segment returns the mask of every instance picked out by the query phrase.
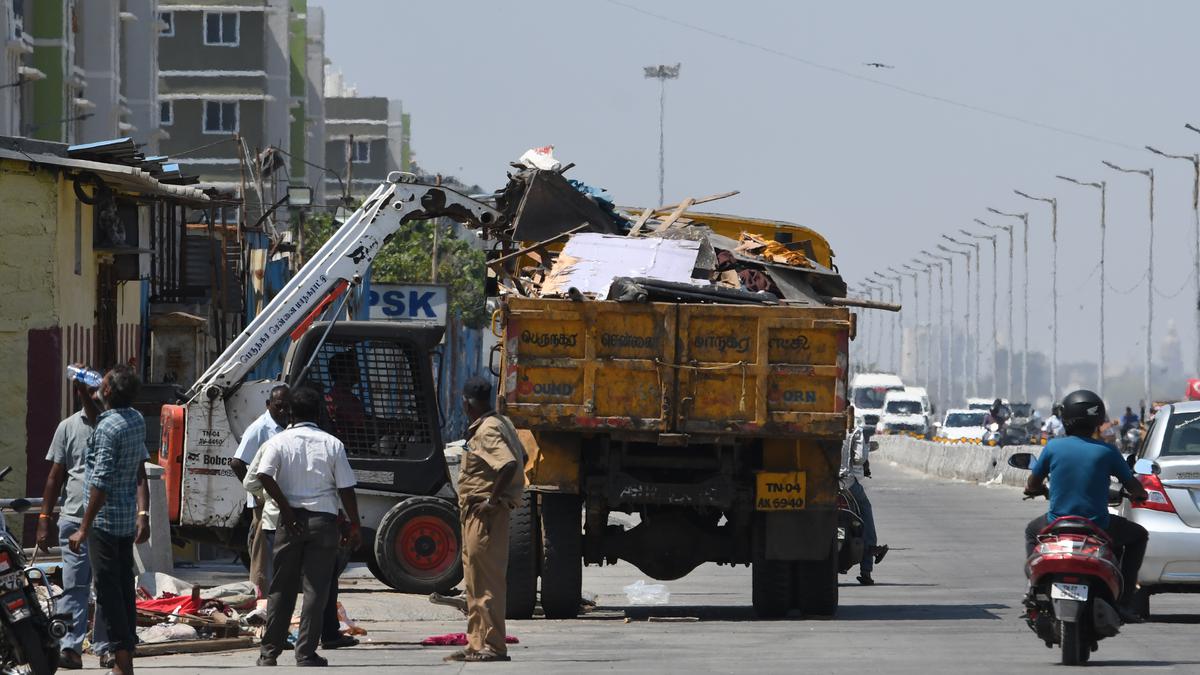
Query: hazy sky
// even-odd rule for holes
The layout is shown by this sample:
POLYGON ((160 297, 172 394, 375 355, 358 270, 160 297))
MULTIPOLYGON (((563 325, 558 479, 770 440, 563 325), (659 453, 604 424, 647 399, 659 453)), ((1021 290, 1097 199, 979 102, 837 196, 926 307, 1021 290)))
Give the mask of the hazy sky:
POLYGON ((1003 223, 984 209, 1031 210, 1031 347, 1049 352, 1049 207, 1014 196, 1013 188, 1059 198, 1060 361, 1096 358, 1098 295, 1098 192, 1055 180, 1055 174, 1109 182, 1108 283, 1123 294, 1109 292, 1109 363, 1141 362, 1146 318, 1144 273, 1147 266, 1147 180, 1103 168, 1101 160, 1157 171, 1155 287, 1174 299, 1156 298, 1156 350, 1169 318, 1177 322, 1189 368, 1197 351, 1192 284, 1191 166, 1153 156, 1140 148, 1148 143, 1177 154, 1200 150, 1200 135, 1184 129, 1185 121, 1200 125, 1196 39, 1200 2, 1031 1, 979 2, 944 1, 734 2, 671 0, 635 3, 638 7, 703 30, 681 26, 606 0, 470 1, 316 0, 327 9, 327 56, 362 93, 402 99, 413 120, 413 145, 420 165, 492 188, 503 184, 507 163, 534 145, 553 144, 560 159, 578 163, 571 176, 609 189, 620 204, 646 205, 657 197, 658 87, 641 73, 643 65, 682 62, 681 78, 667 85, 667 201, 736 189, 741 196, 711 205, 716 210, 795 221, 815 228, 830 239, 841 271, 853 285, 874 270, 907 261, 944 232, 955 232, 979 217, 1003 223), (803 61, 1100 139, 1094 140, 1024 124, 841 75, 803 61), (892 69, 868 68, 863 62, 886 62, 892 69))

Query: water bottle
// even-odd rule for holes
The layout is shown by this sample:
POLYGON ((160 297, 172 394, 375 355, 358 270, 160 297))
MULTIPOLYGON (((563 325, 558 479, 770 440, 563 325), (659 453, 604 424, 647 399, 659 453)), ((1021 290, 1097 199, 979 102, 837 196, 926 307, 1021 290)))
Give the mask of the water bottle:
POLYGON ((96 371, 71 365, 67 366, 67 380, 77 380, 82 382, 91 388, 99 388, 103 378, 102 374, 96 371))

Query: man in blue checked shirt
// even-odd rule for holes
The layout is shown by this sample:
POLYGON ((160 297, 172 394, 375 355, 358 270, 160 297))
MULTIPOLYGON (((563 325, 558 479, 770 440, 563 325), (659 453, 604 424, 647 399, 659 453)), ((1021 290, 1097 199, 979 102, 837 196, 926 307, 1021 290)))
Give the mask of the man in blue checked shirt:
POLYGON ((141 383, 132 368, 124 365, 115 367, 106 374, 98 391, 106 409, 98 418, 87 448, 85 463, 86 508, 78 529, 68 540, 70 549, 77 553, 86 542, 92 565, 97 602, 102 612, 114 658, 113 672, 128 675, 133 674, 132 653, 136 643, 135 572, 133 550, 135 540, 145 541, 149 532, 149 505, 144 492, 139 495, 138 483, 145 480, 144 462, 149 458, 145 445, 145 421, 131 406, 141 383))

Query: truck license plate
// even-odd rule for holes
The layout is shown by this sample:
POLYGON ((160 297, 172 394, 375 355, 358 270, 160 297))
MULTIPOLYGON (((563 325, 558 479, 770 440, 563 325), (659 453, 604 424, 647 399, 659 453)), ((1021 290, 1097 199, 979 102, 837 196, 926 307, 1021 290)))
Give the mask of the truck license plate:
POLYGON ((756 497, 756 510, 763 511, 777 511, 800 510, 804 509, 806 505, 806 472, 762 472, 757 474, 756 497))
POLYGON ((1059 599, 1085 601, 1088 599, 1088 586, 1080 584, 1053 583, 1051 590, 1051 599, 1059 599))

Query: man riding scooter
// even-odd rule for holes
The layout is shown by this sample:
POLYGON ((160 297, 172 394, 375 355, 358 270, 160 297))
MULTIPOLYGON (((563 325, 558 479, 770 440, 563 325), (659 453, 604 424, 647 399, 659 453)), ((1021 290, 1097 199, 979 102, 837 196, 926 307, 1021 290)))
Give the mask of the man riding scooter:
POLYGON ((1108 512, 1110 476, 1116 476, 1134 501, 1144 501, 1148 495, 1116 448, 1093 438, 1107 417, 1103 400, 1091 391, 1077 390, 1063 399, 1061 415, 1066 437, 1051 439, 1033 466, 1025 490, 1027 497, 1047 494, 1045 479, 1050 478, 1049 512, 1031 521, 1025 529, 1026 555, 1032 555, 1038 536, 1050 523, 1063 516, 1086 517, 1106 532, 1119 552, 1124 583, 1117 607, 1123 621, 1136 623, 1143 620, 1132 607, 1139 571, 1147 547, 1148 533, 1142 526, 1108 512))

